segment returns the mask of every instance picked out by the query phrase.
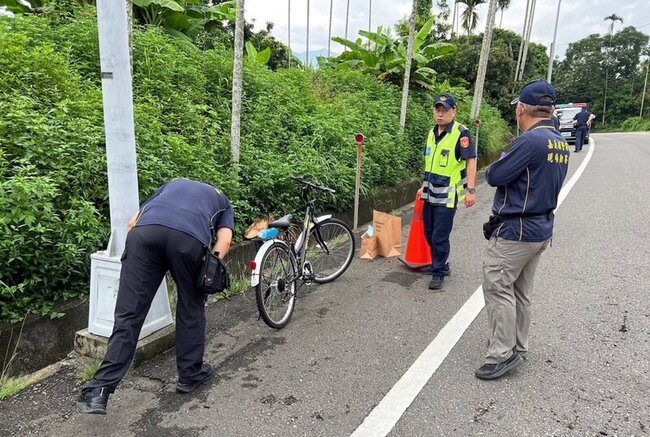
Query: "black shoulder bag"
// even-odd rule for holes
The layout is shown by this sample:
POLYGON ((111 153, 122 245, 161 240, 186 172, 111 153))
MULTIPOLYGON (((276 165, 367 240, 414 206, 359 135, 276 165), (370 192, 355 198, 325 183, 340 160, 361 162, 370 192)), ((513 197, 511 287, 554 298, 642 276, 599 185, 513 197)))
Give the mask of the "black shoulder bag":
POLYGON ((206 294, 213 294, 226 291, 230 286, 230 278, 225 265, 212 251, 210 247, 208 247, 203 259, 203 262, 197 282, 197 287, 206 294))
POLYGON ((496 215, 490 215, 488 221, 483 224, 483 233, 486 240, 490 240, 492 236, 501 224, 505 221, 504 217, 496 215))

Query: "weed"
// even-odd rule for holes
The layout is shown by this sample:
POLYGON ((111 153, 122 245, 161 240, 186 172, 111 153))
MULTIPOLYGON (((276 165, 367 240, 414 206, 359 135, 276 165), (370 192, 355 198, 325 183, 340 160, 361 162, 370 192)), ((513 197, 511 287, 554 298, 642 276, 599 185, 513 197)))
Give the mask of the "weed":
POLYGON ((92 379, 102 362, 102 359, 97 359, 85 364, 82 368, 81 368, 77 379, 80 384, 83 384, 92 379))

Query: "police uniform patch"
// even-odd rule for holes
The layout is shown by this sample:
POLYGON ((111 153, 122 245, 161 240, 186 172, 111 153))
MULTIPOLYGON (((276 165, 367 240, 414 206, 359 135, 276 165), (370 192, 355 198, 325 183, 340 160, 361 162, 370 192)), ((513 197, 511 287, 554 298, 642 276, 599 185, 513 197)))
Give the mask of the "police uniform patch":
POLYGON ((470 144, 470 142, 469 137, 463 136, 465 137, 461 137, 460 142, 461 147, 465 148, 469 148, 470 144))

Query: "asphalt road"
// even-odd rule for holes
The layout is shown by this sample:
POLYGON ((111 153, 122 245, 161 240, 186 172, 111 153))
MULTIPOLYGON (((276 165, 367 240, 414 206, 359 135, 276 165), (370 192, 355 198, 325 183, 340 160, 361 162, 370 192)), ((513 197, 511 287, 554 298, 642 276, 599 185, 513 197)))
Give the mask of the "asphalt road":
MULTIPOLYGON (((415 391, 403 411, 391 410, 396 420, 386 431, 392 436, 492 436, 650 436, 650 305, 648 297, 650 278, 650 209, 646 200, 650 165, 650 134, 593 134, 589 148, 571 156, 569 180, 586 158, 591 159, 557 211, 554 242, 542 257, 536 276, 530 350, 527 362, 513 373, 495 382, 475 379, 474 370, 481 365, 486 345, 486 312, 468 320, 466 329, 455 343, 440 332, 479 287, 484 244, 480 226, 489 214, 493 190, 484 183, 478 184, 477 206, 457 212, 452 241, 452 275, 440 293, 427 290, 429 277, 406 270, 396 258, 369 261, 356 259, 347 273, 332 284, 304 288, 292 320, 286 328, 276 332, 257 319, 253 292, 210 307, 206 360, 216 366, 217 377, 195 393, 181 396, 174 392, 176 377, 173 353, 169 353, 133 371, 110 399, 107 417, 77 414, 73 401, 77 391, 72 367, 0 404, 0 435, 125 436, 350 436, 358 428, 418 358, 434 339, 451 350, 415 391)), ((406 214, 403 234, 406 239, 409 218, 406 214)))

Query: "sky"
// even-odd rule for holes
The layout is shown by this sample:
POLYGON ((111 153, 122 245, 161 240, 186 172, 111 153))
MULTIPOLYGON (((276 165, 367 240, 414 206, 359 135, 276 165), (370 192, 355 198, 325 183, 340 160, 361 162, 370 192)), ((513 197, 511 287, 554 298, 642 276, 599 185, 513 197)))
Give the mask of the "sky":
MULTIPOLYGON (((623 18, 623 24, 616 22, 614 31, 619 30, 626 26, 632 25, 642 32, 650 35, 650 2, 646 0, 561 0, 557 35, 556 56, 562 59, 569 43, 577 41, 593 33, 604 34, 608 32, 610 21, 605 21, 604 17, 615 14, 623 18)), ((330 1, 333 5, 332 35, 344 37, 347 0, 310 0, 310 24, 309 47, 310 53, 320 50, 327 50, 330 1)), ((246 21, 254 21, 256 30, 262 29, 267 21, 274 23, 273 36, 286 44, 288 40, 288 0, 245 0, 246 21)), ((552 43, 558 0, 538 0, 535 12, 531 40, 549 47, 552 43)), ((371 27, 373 31, 380 25, 391 27, 401 19, 409 16, 412 0, 372 0, 371 27)), ((291 0, 291 47, 294 52, 306 52, 307 0, 291 0)), ((350 7, 349 16, 348 39, 357 39, 359 30, 368 30, 370 0, 349 0, 350 7)), ((511 6, 504 12, 501 27, 521 33, 527 0, 511 0, 511 6)), ((488 3, 479 6, 479 22, 476 33, 483 32, 488 8, 488 3)), ((338 53, 342 52, 342 46, 332 41, 331 50, 338 53)), ((495 24, 498 28, 502 17, 498 12, 495 24)), ((448 4, 452 5, 454 0, 448 0, 448 4)))

